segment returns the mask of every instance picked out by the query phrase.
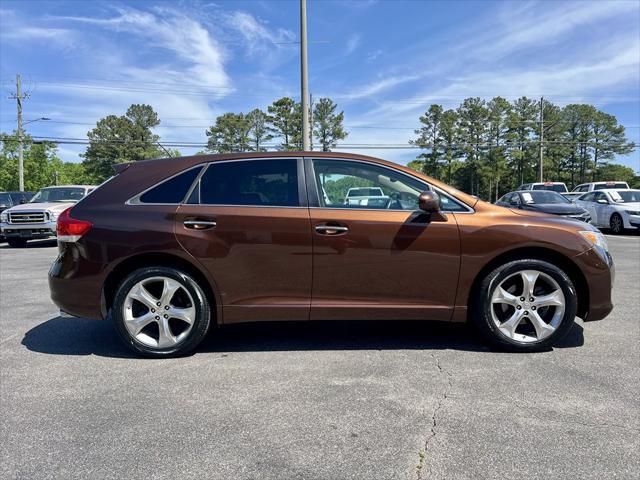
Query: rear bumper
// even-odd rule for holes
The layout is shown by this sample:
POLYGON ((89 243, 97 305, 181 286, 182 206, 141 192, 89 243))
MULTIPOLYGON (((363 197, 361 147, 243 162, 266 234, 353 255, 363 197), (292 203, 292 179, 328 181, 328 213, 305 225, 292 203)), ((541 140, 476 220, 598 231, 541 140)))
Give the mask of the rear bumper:
POLYGON ((611 293, 615 276, 615 267, 612 258, 603 259, 597 251, 593 248, 572 258, 584 275, 586 282, 587 292, 578 292, 579 297, 585 298, 585 293, 588 300, 587 304, 583 308, 587 311, 582 313, 584 321, 592 321, 604 319, 613 309, 613 305, 611 299, 611 293))
POLYGON ((70 316, 94 319, 102 319, 102 306, 101 289, 104 279, 103 265, 92 261, 87 258, 85 247, 78 243, 58 242, 60 253, 51 266, 48 276, 48 280, 51 298, 55 305, 70 316))

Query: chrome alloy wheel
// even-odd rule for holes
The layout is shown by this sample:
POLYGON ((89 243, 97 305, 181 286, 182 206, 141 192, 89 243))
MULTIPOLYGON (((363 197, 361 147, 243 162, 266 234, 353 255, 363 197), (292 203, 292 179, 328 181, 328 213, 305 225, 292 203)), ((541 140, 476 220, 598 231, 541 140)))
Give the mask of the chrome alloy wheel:
POLYGON ((146 346, 157 348, 167 348, 176 346, 186 339, 193 326, 196 316, 195 304, 191 295, 185 287, 178 281, 172 278, 160 276, 145 279, 135 284, 128 292, 123 307, 123 313, 124 323, 129 334, 138 342, 146 346))
POLYGON ((490 307, 492 319, 499 332, 506 337, 517 342, 528 343, 543 340, 555 332, 563 318, 566 304, 565 295, 557 282, 552 277, 545 273, 537 270, 522 270, 508 276, 493 290, 490 307))

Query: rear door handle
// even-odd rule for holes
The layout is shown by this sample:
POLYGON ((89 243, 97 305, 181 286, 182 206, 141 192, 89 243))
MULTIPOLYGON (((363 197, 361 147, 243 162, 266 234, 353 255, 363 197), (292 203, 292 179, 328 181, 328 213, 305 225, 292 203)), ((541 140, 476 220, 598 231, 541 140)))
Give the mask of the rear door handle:
POLYGON ((218 225, 215 221, 201 220, 185 220, 183 223, 186 228, 198 230, 204 230, 214 228, 218 225))
POLYGON ((329 225, 315 225, 315 230, 318 234, 327 235, 338 235, 346 233, 350 230, 345 226, 329 225))

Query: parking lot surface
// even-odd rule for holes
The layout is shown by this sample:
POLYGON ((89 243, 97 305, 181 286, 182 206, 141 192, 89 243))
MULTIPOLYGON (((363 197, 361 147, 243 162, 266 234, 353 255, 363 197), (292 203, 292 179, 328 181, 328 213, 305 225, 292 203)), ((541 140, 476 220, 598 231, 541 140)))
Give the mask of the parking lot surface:
POLYGON ((62 478, 66 479, 181 478, 241 479, 406 479, 637 478, 640 467, 640 236, 607 237, 617 269, 613 313, 601 322, 577 323, 564 342, 552 351, 536 354, 508 354, 491 351, 467 326, 413 322, 368 322, 241 325, 215 330, 193 355, 182 359, 150 360, 135 358, 122 347, 109 322, 61 318, 49 297, 46 273, 56 253, 55 241, 34 242, 25 249, 0 248, 0 479, 62 478))

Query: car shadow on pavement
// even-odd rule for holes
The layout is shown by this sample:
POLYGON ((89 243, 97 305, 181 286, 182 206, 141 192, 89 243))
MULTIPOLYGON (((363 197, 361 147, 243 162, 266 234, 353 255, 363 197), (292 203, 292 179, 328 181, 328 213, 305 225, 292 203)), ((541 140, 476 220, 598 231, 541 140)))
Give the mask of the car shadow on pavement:
POLYGON ((23 250, 30 249, 49 248, 57 246, 57 241, 54 237, 54 239, 50 239, 31 241, 27 243, 25 247, 17 248, 11 247, 5 242, 0 243, 0 249, 23 250))
MULTIPOLYGON (((469 325, 439 322, 400 321, 343 321, 339 322, 276 322, 230 325, 214 329, 193 353, 271 351, 349 350, 397 350, 408 349, 437 350, 445 349, 484 352, 493 351, 469 325)), ((29 330, 21 342, 31 351, 56 355, 92 355, 121 358, 132 358, 137 357, 122 344, 110 322, 66 317, 55 317, 29 330)), ((570 348, 584 345, 583 327, 576 323, 567 336, 555 348, 570 348)))

